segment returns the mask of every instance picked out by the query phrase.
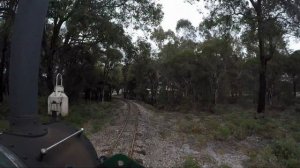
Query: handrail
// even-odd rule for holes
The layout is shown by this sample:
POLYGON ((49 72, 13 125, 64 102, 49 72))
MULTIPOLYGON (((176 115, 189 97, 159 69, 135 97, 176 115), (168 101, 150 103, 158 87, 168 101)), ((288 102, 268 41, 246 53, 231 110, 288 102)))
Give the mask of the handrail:
POLYGON ((40 150, 42 155, 44 155, 49 151, 54 148, 66 141, 75 136, 82 133, 84 130, 84 128, 81 128, 80 130, 65 138, 46 148, 43 148, 40 150))

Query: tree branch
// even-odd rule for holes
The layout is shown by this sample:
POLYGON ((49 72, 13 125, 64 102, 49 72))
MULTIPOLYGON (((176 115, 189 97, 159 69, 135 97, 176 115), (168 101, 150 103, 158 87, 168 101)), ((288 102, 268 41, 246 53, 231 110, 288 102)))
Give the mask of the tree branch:
POLYGON ((254 2, 254 0, 250 0, 251 3, 256 10, 257 8, 257 2, 254 2))

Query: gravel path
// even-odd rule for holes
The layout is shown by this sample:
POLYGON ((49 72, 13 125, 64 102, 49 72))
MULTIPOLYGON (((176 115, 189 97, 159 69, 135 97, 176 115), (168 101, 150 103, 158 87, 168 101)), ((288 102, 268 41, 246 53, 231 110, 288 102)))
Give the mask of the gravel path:
MULTIPOLYGON (((249 158, 235 148, 236 144, 224 144, 216 142, 211 142, 201 147, 195 145, 195 139, 185 137, 183 134, 178 132, 176 122, 179 116, 173 113, 166 117, 147 109, 139 103, 133 101, 129 101, 134 108, 135 113, 129 114, 133 119, 137 112, 138 114, 138 124, 136 138, 134 146, 134 152, 131 157, 147 167, 152 168, 161 168, 182 167, 183 163, 187 157, 192 157, 196 159, 202 167, 206 168, 213 167, 218 167, 222 165, 226 165, 235 168, 242 168, 243 162, 249 158)), ((122 107, 117 111, 117 115, 114 123, 108 126, 100 132, 94 134, 89 138, 94 145, 99 156, 108 156, 110 153, 111 146, 121 130, 128 114, 128 104, 124 103, 122 107)), ((132 138, 132 131, 124 131, 124 138, 121 138, 119 144, 113 154, 119 153, 128 154, 128 145, 131 144, 132 138)), ((128 129, 131 130, 134 128, 133 120, 128 123, 128 129)))

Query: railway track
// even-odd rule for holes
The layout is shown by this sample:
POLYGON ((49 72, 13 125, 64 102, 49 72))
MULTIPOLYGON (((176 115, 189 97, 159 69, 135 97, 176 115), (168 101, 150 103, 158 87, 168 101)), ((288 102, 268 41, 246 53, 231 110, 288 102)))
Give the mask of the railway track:
POLYGON ((139 116, 140 112, 138 108, 135 104, 128 100, 121 100, 124 101, 127 105, 127 112, 123 115, 125 115, 125 119, 122 125, 120 130, 115 138, 113 138, 108 154, 110 156, 116 153, 122 153, 127 155, 132 158, 133 158, 135 152, 135 148, 136 142, 138 136, 139 116))

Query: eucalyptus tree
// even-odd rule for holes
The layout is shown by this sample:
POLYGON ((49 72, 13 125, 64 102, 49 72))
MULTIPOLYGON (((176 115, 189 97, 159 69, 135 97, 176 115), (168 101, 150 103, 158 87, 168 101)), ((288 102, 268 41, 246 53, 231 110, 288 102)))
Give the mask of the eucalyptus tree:
POLYGON ((159 28, 154 29, 154 30, 151 35, 151 40, 152 40, 156 42, 159 49, 162 49, 165 41, 167 37, 166 38, 166 34, 165 32, 161 26, 157 27, 159 28))
POLYGON ((112 47, 120 47, 129 52, 132 50, 130 38, 125 36, 124 32, 124 28, 132 24, 139 29, 149 30, 151 27, 159 24, 162 18, 161 6, 157 4, 152 0, 139 1, 129 0, 90 0, 86 1, 78 0, 55 0, 50 3, 48 24, 44 39, 45 61, 48 87, 51 91, 53 87, 52 80, 56 67, 54 59, 56 57, 63 57, 63 53, 58 53, 59 49, 68 45, 79 45, 85 43, 89 43, 100 47, 104 51, 112 47))
MULTIPOLYGON (((281 50, 277 47, 281 44, 277 43, 282 40, 285 34, 289 33, 298 36, 300 31, 299 26, 300 17, 299 13, 300 5, 298 1, 278 0, 204 0, 208 5, 208 9, 210 10, 210 14, 208 18, 206 18, 206 22, 210 23, 212 27, 222 25, 223 30, 228 30, 238 36, 246 32, 251 32, 255 37, 255 45, 258 49, 255 54, 259 60, 259 87, 257 113, 264 113, 265 109, 266 89, 266 82, 267 64, 272 58, 275 52, 281 50)), ((194 2, 199 0, 188 0, 194 2)))
POLYGON ((154 31, 152 33, 150 38, 155 42, 160 50, 162 50, 165 44, 166 45, 168 43, 175 43, 173 42, 178 41, 178 39, 174 32, 171 30, 169 30, 165 31, 160 25, 158 28, 154 29, 154 31))
POLYGON ((140 99, 144 101, 146 101, 150 103, 154 103, 156 100, 157 91, 158 87, 158 74, 156 60, 152 57, 151 53, 152 49, 150 43, 147 42, 141 39, 139 39, 136 44, 136 53, 133 58, 131 64, 127 67, 128 69, 126 77, 127 77, 126 84, 127 92, 130 94, 127 96, 135 96, 140 99))
POLYGON ((227 78, 228 69, 234 67, 230 67, 228 62, 233 54, 233 51, 230 40, 222 38, 213 38, 211 39, 206 41, 201 45, 200 52, 204 59, 202 60, 206 63, 205 69, 208 77, 209 83, 209 89, 211 92, 210 97, 212 97, 212 105, 216 104, 222 90, 226 91, 227 90, 225 86, 227 84, 223 81, 227 78), (223 89, 219 89, 222 88, 223 86, 223 89))
POLYGON ((184 19, 180 19, 177 23, 176 28, 177 33, 179 33, 179 35, 180 35, 182 39, 187 40, 195 40, 196 36, 196 29, 189 20, 184 19))

